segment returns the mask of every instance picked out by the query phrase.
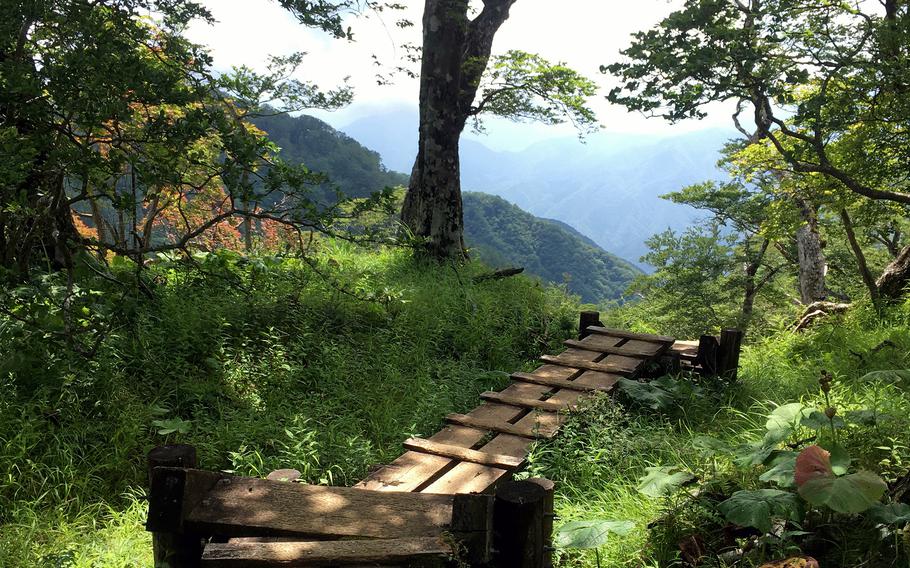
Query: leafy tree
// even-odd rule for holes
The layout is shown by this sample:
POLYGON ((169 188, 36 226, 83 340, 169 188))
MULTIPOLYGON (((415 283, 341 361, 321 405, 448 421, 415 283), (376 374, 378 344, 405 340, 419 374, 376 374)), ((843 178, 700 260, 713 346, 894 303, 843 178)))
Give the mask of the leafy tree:
POLYGON ((591 128, 595 123, 594 114, 584 106, 585 99, 595 93, 594 84, 562 64, 551 64, 538 56, 519 51, 512 51, 502 56, 490 57, 494 36, 508 17, 515 0, 484 0, 482 10, 471 19, 469 0, 426 0, 423 17, 423 45, 420 78, 420 125, 418 150, 402 212, 402 223, 417 237, 423 239, 427 252, 438 258, 464 257, 463 216, 459 167, 459 139, 467 121, 486 113, 520 120, 527 119, 556 123, 568 118, 582 128, 591 128))
MULTIPOLYGON (((794 174, 816 174, 860 198, 910 204, 910 182, 904 165, 910 155, 910 104, 906 95, 910 86, 910 7, 903 1, 848 3, 832 0, 809 1, 803 0, 690 0, 651 30, 637 33, 631 46, 623 52, 627 59, 601 68, 618 76, 623 82, 607 96, 611 101, 673 121, 704 116, 706 104, 725 101, 736 102, 735 124, 751 141, 765 140, 794 174), (755 131, 746 130, 738 118, 751 105, 755 131)), ((904 249, 875 286, 886 295, 894 295, 910 278, 910 249, 904 249)), ((807 200, 803 208, 809 229, 815 224, 817 205, 807 200)))

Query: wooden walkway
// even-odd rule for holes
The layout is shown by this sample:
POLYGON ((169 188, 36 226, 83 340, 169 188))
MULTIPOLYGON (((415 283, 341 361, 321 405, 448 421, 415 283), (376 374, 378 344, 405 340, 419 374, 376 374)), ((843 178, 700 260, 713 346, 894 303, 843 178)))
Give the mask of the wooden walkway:
POLYGON ((549 438, 555 435, 569 410, 573 410, 582 398, 598 392, 610 392, 620 377, 636 376, 646 363, 663 355, 674 343, 673 338, 635 333, 592 326, 584 339, 565 341, 567 349, 558 355, 540 357, 544 364, 530 373, 513 373, 511 385, 500 392, 488 392, 481 394, 484 403, 465 415, 455 414, 447 416, 448 426, 427 439, 410 439, 405 442, 406 453, 372 474, 355 486, 369 490, 442 494, 485 493, 524 463, 530 445, 538 438, 549 438))
POLYGON ((156 564, 170 568, 371 565, 434 565, 456 549, 472 565, 525 568, 548 567, 553 515, 553 483, 547 480, 511 481, 512 473, 524 465, 530 446, 537 439, 554 437, 567 416, 585 397, 611 392, 622 377, 644 378, 656 368, 684 368, 735 376, 742 333, 726 329, 720 337, 704 336, 697 342, 677 342, 673 338, 604 328, 594 312, 582 312, 579 340, 565 340, 566 349, 556 355, 542 355, 542 365, 530 373, 513 372, 511 384, 501 391, 481 393, 482 404, 466 414, 449 414, 444 428, 427 439, 413 438, 404 441, 405 453, 349 489, 288 483, 300 475, 294 470, 275 471, 266 481, 197 470, 195 449, 188 446, 162 446, 149 453, 151 488, 147 529, 153 532, 156 564))

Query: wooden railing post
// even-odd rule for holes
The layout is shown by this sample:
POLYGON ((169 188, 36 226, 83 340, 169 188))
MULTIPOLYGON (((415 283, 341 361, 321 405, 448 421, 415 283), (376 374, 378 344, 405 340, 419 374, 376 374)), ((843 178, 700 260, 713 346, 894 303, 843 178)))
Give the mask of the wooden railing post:
POLYGON ((494 544, 493 565, 499 568, 544 568, 545 549, 547 545, 544 533, 544 524, 547 495, 547 490, 539 484, 529 481, 512 481, 503 484, 496 490, 495 497, 493 522, 494 532, 494 544))
POLYGON ((590 326, 596 326, 601 325, 600 323, 599 312, 595 311, 583 311, 580 313, 579 326, 578 339, 582 340, 590 334, 586 329, 590 326))
POLYGON ((542 531, 544 543, 544 568, 552 568, 553 564, 553 527, 556 516, 554 506, 554 494, 555 485, 553 481, 543 478, 532 478, 527 481, 537 484, 542 487, 546 492, 544 499, 542 531))
POLYGON ((149 499, 149 518, 146 528, 152 532, 154 567, 159 568, 192 568, 200 566, 202 551, 202 539, 197 535, 183 534, 178 522, 181 514, 183 486, 172 477, 166 477, 155 474, 155 469, 160 467, 193 468, 197 466, 196 448, 189 445, 168 445, 155 448, 148 453, 149 499), (165 523, 171 526, 163 527, 161 522, 156 522, 155 517, 171 519, 165 523))
POLYGON ((741 347, 744 336, 744 332, 737 329, 726 329, 721 332, 717 357, 718 364, 717 374, 730 380, 735 380, 737 377, 741 347))

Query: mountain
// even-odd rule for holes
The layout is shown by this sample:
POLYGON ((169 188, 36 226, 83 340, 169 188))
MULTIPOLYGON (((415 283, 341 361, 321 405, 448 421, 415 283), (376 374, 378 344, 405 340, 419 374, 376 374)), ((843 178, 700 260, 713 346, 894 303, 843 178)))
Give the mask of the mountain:
MULTIPOLYGON (((707 129, 673 136, 639 135, 604 132, 589 136, 584 144, 574 137, 556 138, 535 143, 519 152, 493 151, 472 135, 463 136, 461 147, 462 186, 465 191, 480 191, 500 196, 537 216, 560 220, 591 238, 601 247, 634 262, 646 252, 645 239, 668 228, 680 230, 698 221, 700 214, 692 208, 662 200, 659 196, 691 184, 711 179, 723 179, 724 174, 716 167, 722 145, 736 133, 723 129, 707 129)), ((342 127, 345 132, 381 154, 390 167, 409 171, 416 151, 417 127, 416 109, 394 107, 385 113, 378 111, 342 127)))
MULTIPOLYGON (((522 266, 530 274, 554 283, 568 282, 569 290, 580 295, 587 303, 619 298, 633 278, 642 272, 631 264, 607 252, 572 227, 559 221, 538 218, 499 197, 480 193, 464 193, 466 240, 474 255, 495 266, 522 266)), ((408 176, 386 168, 377 152, 366 149, 352 137, 337 131, 319 119, 304 115, 296 117, 276 115, 256 120, 257 126, 266 131, 281 149, 281 155, 289 161, 303 163, 314 170, 323 172, 349 196, 361 197, 386 186, 406 185, 408 176)), ((389 129, 385 134, 394 138, 395 130, 389 129)), ((478 143, 478 152, 485 150, 478 143)))
POLYGON ((493 266, 523 266, 528 273, 541 277, 545 281, 556 283, 566 282, 570 291, 581 296, 583 301, 592 303, 619 298, 634 278, 643 273, 636 266, 605 251, 589 239, 561 222, 537 217, 499 197, 481 193, 467 192, 463 194, 465 223, 465 237, 472 254, 493 266))
POLYGON ((336 130, 326 123, 308 115, 292 116, 277 114, 258 118, 254 121, 257 127, 267 132, 271 140, 281 148, 281 156, 291 163, 302 163, 314 171, 328 174, 331 182, 341 188, 350 197, 364 197, 387 186, 407 185, 409 176, 386 168, 377 152, 368 149, 349 136, 336 130))

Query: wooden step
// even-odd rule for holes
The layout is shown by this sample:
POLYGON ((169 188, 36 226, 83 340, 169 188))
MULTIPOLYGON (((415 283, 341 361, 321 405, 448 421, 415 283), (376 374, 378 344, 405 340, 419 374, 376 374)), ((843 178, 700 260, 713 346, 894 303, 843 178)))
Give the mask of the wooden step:
POLYGON ((555 412, 562 412, 575 410, 578 405, 548 400, 533 399, 507 395, 499 392, 488 391, 481 394, 479 398, 492 402, 514 406, 522 408, 533 409, 555 412))
POLYGON ((588 332, 620 338, 639 340, 667 344, 673 344, 676 340, 672 337, 632 332, 628 331, 598 326, 589 326, 587 329, 588 332))
MULTIPOLYGON (((451 555, 454 550, 442 537, 421 537, 377 540, 314 541, 310 542, 228 543, 224 544, 210 543, 205 546, 202 557, 202 566, 209 568, 240 568, 315 567, 360 565, 382 565, 426 561, 451 555)), ((378 524, 385 522, 384 518, 378 517, 370 520, 378 524)))
MULTIPOLYGON (((614 386, 604 387, 593 385, 582 384, 575 381, 545 377, 532 374, 519 372, 509 375, 513 380, 555 388, 572 390, 584 392, 611 392, 614 386)), ((612 375, 618 379, 620 376, 612 375)))
POLYGON ((559 356, 541 355, 540 360, 549 364, 566 367, 607 373, 627 375, 632 373, 640 367, 642 362, 640 361, 634 364, 627 363, 603 362, 592 362, 581 358, 562 355, 559 356))
POLYGON ((517 469, 523 465, 524 457, 518 457, 500 454, 493 454, 452 445, 438 443, 433 441, 415 437, 411 437, 403 443, 404 448, 413 451, 435 455, 472 463, 510 470, 517 469))
POLYGON ((593 344, 593 342, 574 340, 570 339, 563 342, 565 346, 603 354, 612 354, 635 358, 651 358, 658 355, 658 350, 652 349, 653 350, 636 349, 623 346, 619 347, 600 346, 593 344))
POLYGON ((479 429, 533 439, 540 438, 551 438, 556 434, 555 430, 545 429, 539 429, 535 427, 523 426, 519 426, 506 422, 476 418, 468 415, 456 414, 450 414, 445 417, 448 422, 479 429))

